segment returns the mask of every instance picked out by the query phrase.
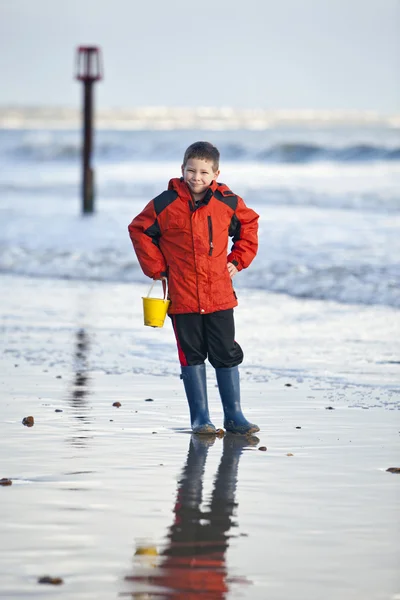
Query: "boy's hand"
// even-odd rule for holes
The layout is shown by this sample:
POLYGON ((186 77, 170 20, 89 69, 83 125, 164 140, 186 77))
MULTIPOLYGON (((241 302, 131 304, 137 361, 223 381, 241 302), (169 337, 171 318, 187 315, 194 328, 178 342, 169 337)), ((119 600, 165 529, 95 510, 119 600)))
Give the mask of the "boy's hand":
POLYGON ((235 277, 234 276, 238 271, 238 270, 235 265, 229 262, 227 264, 228 271, 230 275, 231 278, 235 277))

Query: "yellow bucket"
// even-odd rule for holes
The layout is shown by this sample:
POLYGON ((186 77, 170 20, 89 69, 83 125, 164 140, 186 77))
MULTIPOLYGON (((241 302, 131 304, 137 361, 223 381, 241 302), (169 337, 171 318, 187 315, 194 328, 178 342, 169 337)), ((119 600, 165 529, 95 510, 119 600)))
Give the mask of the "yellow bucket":
POLYGON ((147 297, 142 297, 143 304, 144 324, 145 326, 158 327, 163 327, 170 302, 167 298, 168 293, 167 280, 163 278, 164 297, 163 299, 155 298, 151 298, 150 295, 156 282, 154 281, 149 290, 147 297))

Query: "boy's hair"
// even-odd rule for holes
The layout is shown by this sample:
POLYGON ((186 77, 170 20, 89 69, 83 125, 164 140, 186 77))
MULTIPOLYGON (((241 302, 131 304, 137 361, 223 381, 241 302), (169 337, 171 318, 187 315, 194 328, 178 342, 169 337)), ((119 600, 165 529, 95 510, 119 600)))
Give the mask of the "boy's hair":
POLYGON ((218 171, 219 165, 220 154, 218 150, 215 146, 208 142, 203 141, 199 141, 190 145, 185 152, 183 162, 183 166, 185 166, 188 160, 194 158, 201 159, 209 161, 213 163, 214 171, 218 171))

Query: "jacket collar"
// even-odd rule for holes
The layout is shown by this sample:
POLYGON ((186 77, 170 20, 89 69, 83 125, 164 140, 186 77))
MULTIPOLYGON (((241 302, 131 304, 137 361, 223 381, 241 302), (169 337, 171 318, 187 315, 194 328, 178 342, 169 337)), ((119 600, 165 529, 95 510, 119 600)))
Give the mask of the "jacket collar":
MULTIPOLYGON (((177 192, 180 197, 189 199, 193 203, 193 199, 190 190, 185 181, 184 183, 183 177, 179 178, 174 178, 170 180, 168 186, 168 190, 173 190, 177 192)), ((204 197, 201 204, 208 204, 208 203, 220 184, 214 180, 211 184, 204 197)))

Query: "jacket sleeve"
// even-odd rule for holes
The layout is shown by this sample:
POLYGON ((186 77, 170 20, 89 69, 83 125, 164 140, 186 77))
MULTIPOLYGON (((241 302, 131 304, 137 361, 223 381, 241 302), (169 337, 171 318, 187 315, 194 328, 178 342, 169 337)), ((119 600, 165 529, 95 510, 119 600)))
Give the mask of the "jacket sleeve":
POLYGON ((233 263, 239 271, 248 267, 256 255, 258 248, 258 223, 259 215, 254 211, 246 206, 242 198, 238 197, 238 203, 234 214, 232 218, 229 230, 229 234, 233 239, 233 245, 227 258, 228 262, 233 263))
POLYGON ((161 233, 156 214, 153 201, 150 201, 140 214, 135 217, 128 227, 130 237, 140 265, 145 275, 153 279, 159 279, 163 276, 166 276, 167 267, 165 259, 159 247, 159 241, 161 233))

